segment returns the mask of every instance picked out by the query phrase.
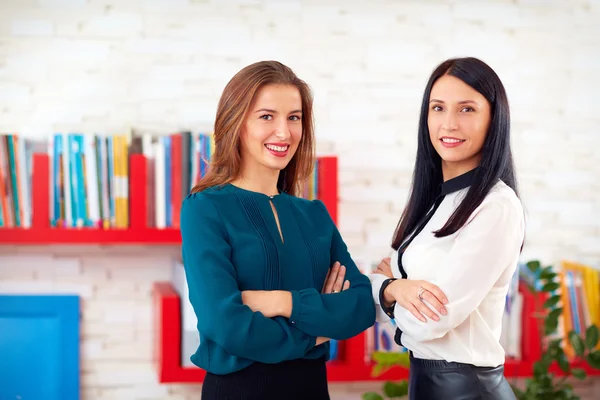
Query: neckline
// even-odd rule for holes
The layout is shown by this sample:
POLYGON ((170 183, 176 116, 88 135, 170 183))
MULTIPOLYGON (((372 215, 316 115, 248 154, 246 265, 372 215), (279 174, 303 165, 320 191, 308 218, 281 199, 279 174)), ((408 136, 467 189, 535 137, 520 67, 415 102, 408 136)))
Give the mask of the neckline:
POLYGON ((272 200, 282 195, 284 193, 280 193, 273 195, 268 195, 264 193, 260 192, 254 191, 237 186, 229 182, 225 184, 225 185, 239 191, 261 197, 265 197, 272 200))
POLYGON ((469 171, 442 183, 441 186, 441 195, 445 195, 464 189, 468 187, 473 183, 475 176, 476 172, 479 167, 477 167, 469 171))

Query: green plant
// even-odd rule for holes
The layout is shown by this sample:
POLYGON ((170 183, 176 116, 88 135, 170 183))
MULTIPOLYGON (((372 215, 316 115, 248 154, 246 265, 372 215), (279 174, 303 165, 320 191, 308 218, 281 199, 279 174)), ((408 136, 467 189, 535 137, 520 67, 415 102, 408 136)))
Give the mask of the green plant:
POLYGON ((569 332, 566 338, 572 346, 576 356, 574 360, 568 360, 561 344, 563 338, 553 338, 558 327, 559 319, 563 312, 563 308, 559 306, 560 296, 554 292, 560 287, 557 275, 551 266, 542 267, 539 261, 534 260, 527 263, 527 267, 534 275, 538 276, 541 286, 541 291, 531 287, 532 292, 540 292, 549 295, 539 310, 543 320, 543 334, 542 343, 547 343, 540 359, 534 363, 532 378, 526 380, 524 391, 512 386, 516 396, 519 400, 571 400, 580 399, 574 392, 572 386, 565 381, 571 376, 581 380, 586 378, 586 371, 578 367, 586 363, 594 369, 600 369, 600 351, 596 350, 599 338, 599 331, 597 326, 593 325, 587 327, 584 338, 573 331, 569 332), (564 373, 561 378, 550 372, 550 368, 555 362, 564 373))
MULTIPOLYGON (((372 373, 373 376, 378 376, 393 367, 397 366, 405 368, 408 368, 410 364, 408 352, 374 352, 373 357, 375 364, 372 373)), ((383 400, 386 398, 401 398, 408 395, 408 381, 404 380, 396 382, 386 381, 383 386, 383 395, 373 392, 364 393, 361 400, 383 400)))

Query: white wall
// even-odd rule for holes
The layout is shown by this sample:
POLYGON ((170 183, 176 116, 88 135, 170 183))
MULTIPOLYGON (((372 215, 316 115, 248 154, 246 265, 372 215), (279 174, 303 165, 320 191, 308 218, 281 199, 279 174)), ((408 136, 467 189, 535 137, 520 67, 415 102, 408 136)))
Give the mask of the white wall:
MULTIPOLYGON (((385 1, 265 0, 261 1, 127 0, 0 0, 0 131, 42 137, 59 130, 120 132, 129 127, 167 132, 183 128, 209 130, 223 85, 243 66, 262 59, 276 59, 290 65, 315 91, 317 133, 320 149, 340 156, 340 228, 354 256, 375 260, 384 256, 406 197, 416 146, 417 117, 423 88, 431 70, 446 57, 473 55, 489 63, 503 79, 510 99, 513 122, 513 146, 522 195, 529 217, 524 259, 539 258, 551 263, 566 258, 597 264, 600 254, 600 157, 597 149, 600 121, 600 1, 385 1)), ((13 261, 18 268, 2 269, 2 280, 36 289, 42 280, 56 289, 74 280, 84 295, 83 332, 84 391, 93 399, 129 398, 126 393, 147 393, 149 398, 182 399, 188 389, 159 388, 151 372, 149 319, 149 282, 166 277, 164 265, 174 252, 167 251, 163 257, 140 257, 87 254, 77 258, 80 267, 64 268, 51 273, 39 262, 31 275, 20 272, 26 261, 13 261)), ((26 250, 2 248, 4 254, 26 250)))

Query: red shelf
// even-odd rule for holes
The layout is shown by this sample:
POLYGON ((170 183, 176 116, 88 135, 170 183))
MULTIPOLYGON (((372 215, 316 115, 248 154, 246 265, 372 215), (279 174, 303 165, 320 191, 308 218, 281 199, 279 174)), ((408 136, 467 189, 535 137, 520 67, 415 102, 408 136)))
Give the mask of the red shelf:
POLYGON ((187 383, 202 382, 205 375, 205 371, 199 368, 192 368, 182 367, 180 362, 181 346, 181 314, 180 297, 170 283, 164 282, 154 283, 153 292, 153 299, 155 310, 155 352, 154 357, 158 374, 159 382, 164 383, 187 383))
POLYGON ((94 244, 107 245, 130 245, 141 244, 164 245, 177 245, 181 243, 180 231, 176 229, 125 229, 121 230, 115 229, 106 230, 89 228, 87 229, 67 229, 59 228, 29 229, 0 228, 0 244, 27 245, 75 244, 86 245, 94 244))
MULTIPOLYGON (((130 184, 129 195, 130 229, 111 229, 107 230, 90 228, 50 228, 49 192, 50 182, 49 157, 45 154, 34 154, 32 175, 33 187, 32 200, 33 216, 32 227, 27 229, 21 228, 0 228, 0 245, 41 245, 64 244, 92 245, 96 244, 107 245, 134 245, 138 244, 165 245, 178 245, 182 242, 179 230, 171 228, 163 229, 148 228, 146 223, 148 218, 147 211, 146 189, 147 167, 146 159, 140 154, 131 154, 130 159, 130 184)), ((318 185, 319 198, 323 201, 334 221, 337 221, 337 206, 338 200, 337 177, 337 158, 333 156, 319 158, 318 166, 320 179, 318 185)))

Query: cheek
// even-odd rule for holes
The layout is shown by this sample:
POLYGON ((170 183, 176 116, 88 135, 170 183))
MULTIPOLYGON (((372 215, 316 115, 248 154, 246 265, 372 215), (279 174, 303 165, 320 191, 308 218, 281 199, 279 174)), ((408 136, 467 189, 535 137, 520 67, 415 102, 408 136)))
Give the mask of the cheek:
POLYGON ((252 148, 253 147, 260 147, 263 143, 269 136, 265 129, 259 125, 252 126, 252 124, 247 131, 246 139, 246 143, 248 147, 252 148))
POLYGON ((439 124, 436 120, 437 119, 430 116, 427 121, 427 123, 429 134, 431 140, 437 139, 437 135, 439 124))
POLYGON ((443 114, 442 112, 432 112, 428 114, 427 121, 428 126, 431 132, 435 132, 439 130, 439 129, 443 123, 444 119, 443 114))
POLYGON ((291 138, 294 143, 299 143, 302 137, 302 126, 299 124, 291 126, 290 127, 290 134, 291 138))
POLYGON ((471 139, 478 147, 482 146, 485 140, 487 133, 487 125, 478 121, 474 121, 469 125, 469 130, 471 139))

